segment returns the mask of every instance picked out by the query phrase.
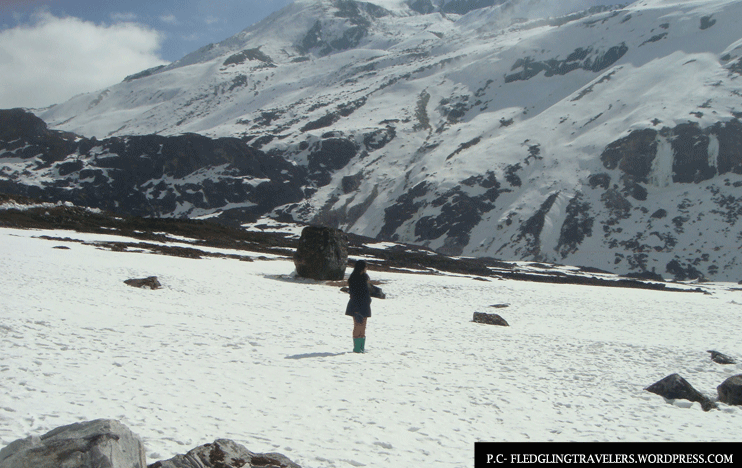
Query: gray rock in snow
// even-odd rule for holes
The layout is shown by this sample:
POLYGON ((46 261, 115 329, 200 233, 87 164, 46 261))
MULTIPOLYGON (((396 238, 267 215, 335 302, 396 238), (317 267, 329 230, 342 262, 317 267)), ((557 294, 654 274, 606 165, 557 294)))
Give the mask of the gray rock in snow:
POLYGON ((100 419, 59 427, 41 436, 32 436, 14 441, 0 451, 0 468, 142 468, 146 467, 145 451, 141 440, 124 425, 114 420, 100 419))
POLYGON ((491 314, 480 312, 474 312, 473 322, 487 324, 503 326, 510 326, 504 318, 497 314, 491 314))
POLYGON ((348 257, 348 242, 347 237, 342 231, 333 228, 309 226, 303 229, 293 260, 295 265, 298 276, 319 280, 342 280, 345 275, 348 257))
POLYGON ((257 454, 248 450, 243 446, 227 439, 219 439, 212 443, 203 445, 193 449, 184 455, 177 455, 169 460, 161 461, 152 464, 147 468, 250 468, 255 467, 278 468, 302 468, 282 454, 274 453, 257 454))
POLYGON ((736 362, 734 359, 724 354, 717 351, 711 350, 707 350, 711 355, 711 359, 718 364, 722 364, 726 365, 731 364, 735 364, 736 362))
POLYGON ((704 411, 708 411, 717 407, 717 405, 704 395, 698 391, 688 382, 677 373, 668 376, 646 388, 645 390, 659 395, 669 400, 683 399, 700 403, 704 411))
MULTIPOLYGON (((41 436, 32 436, 14 441, 0 451, 0 468, 147 468, 144 448, 141 439, 130 431, 125 425, 115 420, 100 419, 59 427, 41 436)), ((148 468, 302 468, 284 455, 277 453, 254 453, 232 440, 218 439, 214 443, 198 446, 184 455, 177 455, 169 460, 154 462, 148 468)))
POLYGON ((130 279, 123 281, 128 285, 135 287, 141 288, 152 289, 152 290, 161 288, 161 284, 156 276, 146 277, 148 278, 136 279, 130 279))
POLYGON ((719 397, 719 401, 731 405, 742 405, 742 374, 740 374, 727 378, 723 383, 717 387, 719 397))

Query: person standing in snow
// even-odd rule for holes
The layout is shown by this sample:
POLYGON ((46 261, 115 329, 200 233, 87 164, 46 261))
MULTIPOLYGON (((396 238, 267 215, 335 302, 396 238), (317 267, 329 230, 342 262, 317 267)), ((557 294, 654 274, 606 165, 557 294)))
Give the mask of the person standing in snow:
POLYGON ((360 260, 355 263, 354 269, 348 280, 350 299, 346 308, 346 315, 352 316, 354 320, 353 336, 354 346, 353 352, 358 353, 365 353, 365 331, 368 317, 372 316, 370 307, 371 301, 369 286, 369 278, 366 272, 366 261, 360 260))

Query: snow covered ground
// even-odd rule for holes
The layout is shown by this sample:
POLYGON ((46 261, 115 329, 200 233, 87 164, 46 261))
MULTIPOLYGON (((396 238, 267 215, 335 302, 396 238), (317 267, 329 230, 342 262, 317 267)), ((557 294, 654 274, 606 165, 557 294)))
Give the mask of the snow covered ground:
POLYGON ((253 262, 224 258, 189 259, 144 253, 107 251, 91 243, 97 240, 133 240, 71 232, 2 229, 0 240, 0 445, 73 422, 102 418, 117 418, 142 437, 150 464, 219 438, 231 438, 255 452, 280 451, 304 467, 384 466, 471 467, 475 441, 740 441, 741 408, 720 404, 720 409, 704 413, 697 402, 669 402, 642 389, 676 371, 702 392, 715 397, 717 385, 741 371, 742 365, 721 366, 712 362, 706 350, 714 349, 740 359, 742 352, 742 293, 735 284, 702 284, 708 294, 544 284, 501 280, 486 282, 463 276, 406 274, 370 271, 371 279, 380 280, 388 299, 373 301, 365 355, 352 354, 351 319, 343 315, 347 296, 335 286, 294 278, 291 261, 244 252, 253 262), (510 323, 508 328, 471 323, 473 311, 498 312, 510 323), (164 288, 144 291, 124 284, 125 279, 157 275, 164 288), (41 235, 83 240, 89 243, 42 239, 41 235), (508 308, 490 308, 507 302, 508 308))

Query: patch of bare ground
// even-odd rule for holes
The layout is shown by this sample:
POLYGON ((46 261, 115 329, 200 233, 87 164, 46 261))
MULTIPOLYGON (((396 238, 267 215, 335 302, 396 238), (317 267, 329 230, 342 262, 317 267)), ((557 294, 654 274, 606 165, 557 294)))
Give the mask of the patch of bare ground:
MULTIPOLYGON (((96 247, 125 252, 145 252, 189 258, 222 257, 250 261, 255 253, 273 255, 283 258, 292 258, 298 242, 295 237, 284 233, 255 232, 204 220, 164 218, 144 218, 111 213, 64 204, 52 204, 17 196, 0 193, 0 227, 31 229, 70 230, 81 232, 115 235, 132 238, 132 242, 95 242, 96 247), (221 249, 219 253, 206 251, 206 247, 221 249), (233 250, 233 254, 222 251, 233 250)), ((660 281, 622 277, 588 268, 576 268, 566 269, 558 265, 540 263, 530 265, 538 268, 524 269, 520 264, 489 258, 449 257, 418 246, 400 244, 390 248, 373 248, 374 239, 349 234, 348 255, 365 258, 369 265, 370 270, 424 274, 450 273, 471 276, 474 280, 504 279, 561 284, 579 284, 596 286, 632 288, 685 292, 704 292, 701 288, 693 289, 660 281)), ((66 242, 72 239, 47 237, 56 242, 66 242)))

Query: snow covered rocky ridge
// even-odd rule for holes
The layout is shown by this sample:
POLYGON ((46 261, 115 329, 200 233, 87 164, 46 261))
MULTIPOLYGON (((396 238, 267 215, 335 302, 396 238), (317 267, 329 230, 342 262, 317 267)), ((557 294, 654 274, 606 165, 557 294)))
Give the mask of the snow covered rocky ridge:
POLYGON ((135 75, 116 86, 36 112, 50 127, 101 140, 70 140, 70 153, 39 159, 22 137, 3 143, 1 181, 5 191, 40 196, 49 188, 55 198, 125 207, 135 213, 162 216, 216 216, 238 223, 264 214, 329 225, 369 237, 421 244, 447 254, 545 261, 675 278, 742 279, 739 188, 742 184, 742 34, 742 2, 729 0, 700 1, 644 0, 621 8, 539 16, 550 3, 534 0, 480 2, 301 0, 224 42, 201 49, 168 66, 135 75), (152 167, 146 179, 132 167, 152 167), (209 140, 187 132, 224 140, 209 140))

